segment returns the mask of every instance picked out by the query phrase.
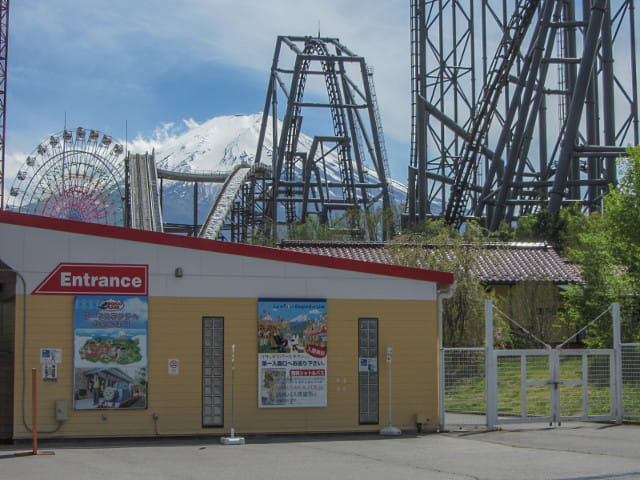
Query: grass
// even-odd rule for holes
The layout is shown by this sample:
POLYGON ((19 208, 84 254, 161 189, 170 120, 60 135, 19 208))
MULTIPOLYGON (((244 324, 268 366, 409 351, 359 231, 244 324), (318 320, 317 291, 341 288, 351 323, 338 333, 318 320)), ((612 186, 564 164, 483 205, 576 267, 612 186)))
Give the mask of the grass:
MULTIPOLYGON (((587 389, 588 409, 585 413, 584 388, 582 384, 558 384, 561 416, 568 417, 611 415, 611 389, 609 383, 609 356, 587 356, 586 364, 589 374, 587 389)), ((498 357, 498 413, 502 416, 523 416, 522 374, 526 371, 526 382, 545 382, 549 380, 549 356, 537 356, 520 357, 498 357), (526 369, 523 369, 521 358, 526 358, 526 369)), ((468 364, 460 363, 447 359, 448 370, 445 387, 445 403, 447 412, 482 412, 486 410, 484 368, 469 369, 468 364)), ((550 416, 551 391, 552 385, 526 385, 526 416, 531 417, 546 417, 550 416)), ((563 355, 560 359, 559 372, 561 381, 581 381, 583 377, 583 357, 575 355, 563 355)), ((640 416, 640 383, 636 378, 633 384, 626 383, 623 389, 625 416, 640 416)))

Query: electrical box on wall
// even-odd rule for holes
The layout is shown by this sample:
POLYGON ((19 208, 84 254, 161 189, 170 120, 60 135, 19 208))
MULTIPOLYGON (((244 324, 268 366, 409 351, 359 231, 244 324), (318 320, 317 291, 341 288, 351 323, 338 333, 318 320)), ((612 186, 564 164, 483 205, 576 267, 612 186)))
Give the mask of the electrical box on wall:
POLYGON ((57 421, 66 421, 68 418, 68 405, 66 399, 59 399, 55 401, 55 416, 57 421))

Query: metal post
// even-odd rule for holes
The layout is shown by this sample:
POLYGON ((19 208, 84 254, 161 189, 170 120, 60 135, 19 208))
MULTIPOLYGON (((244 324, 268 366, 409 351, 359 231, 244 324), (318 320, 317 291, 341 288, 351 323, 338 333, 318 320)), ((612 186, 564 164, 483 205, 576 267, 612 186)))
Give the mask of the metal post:
POLYGON ((615 302, 612 306, 613 328, 614 367, 613 377, 614 375, 614 413, 617 425, 623 423, 623 406, 622 383, 622 346, 621 337, 620 314, 620 304, 615 302))
POLYGON ((0 3, 0 120, 1 124, 0 131, 0 191, 0 211, 4 209, 5 163, 6 127, 6 102, 7 80, 7 64, 8 42, 9 18, 9 0, 2 0, 0 3))
POLYGON ((389 398, 389 424, 390 428, 393 424, 392 419, 392 369, 391 362, 388 362, 388 376, 389 398))
POLYGON ((198 228, 198 183, 194 181, 193 198, 193 236, 197 236, 198 228))
POLYGON ((235 414, 235 410, 234 406, 235 402, 235 343, 232 346, 231 365, 232 363, 232 377, 231 412, 231 420, 230 437, 221 437, 221 443, 224 445, 244 445, 246 440, 242 437, 235 436, 234 420, 235 414))
POLYGON ((559 426, 561 422, 561 416, 559 396, 559 350, 557 349, 551 349, 549 353, 550 369, 550 402, 551 406, 550 425, 552 425, 555 421, 559 426))
POLYGON ((401 435, 401 430, 393 426, 392 419, 392 358, 392 347, 388 347, 387 350, 388 377, 389 389, 389 400, 388 398, 389 412, 388 416, 389 418, 389 425, 381 430, 380 431, 380 435, 401 435))
POLYGON ((33 434, 33 455, 38 455, 37 442, 37 373, 36 368, 32 368, 32 402, 33 428, 32 426, 33 434))
POLYGON ((577 80, 573 93, 567 118, 565 131, 553 185, 550 193, 549 208, 550 213, 557 214, 561 208, 571 164, 574 149, 588 87, 598 50, 599 37, 606 10, 607 0, 598 0, 592 5, 590 18, 585 40, 584 49, 577 80))
POLYGON ((493 329, 493 305, 492 300, 485 300, 485 369, 486 383, 485 387, 486 393, 486 425, 488 431, 492 431, 498 422, 497 407, 497 363, 494 350, 493 329))
POLYGON ((234 408, 235 404, 235 345, 232 345, 232 391, 231 414, 231 437, 235 437, 234 420, 235 412, 234 408))
MULTIPOLYGON (((608 146, 614 146, 616 142, 615 119, 615 83, 613 49, 613 42, 611 6, 611 1, 605 16, 602 28, 602 68, 603 84, 602 93, 603 97, 604 135, 604 144, 608 146)), ((615 185, 617 181, 616 159, 612 157, 605 159, 605 177, 608 183, 615 185)), ((634 81, 634 90, 636 89, 634 81)), ((631 69, 635 72, 635 68, 631 69)))

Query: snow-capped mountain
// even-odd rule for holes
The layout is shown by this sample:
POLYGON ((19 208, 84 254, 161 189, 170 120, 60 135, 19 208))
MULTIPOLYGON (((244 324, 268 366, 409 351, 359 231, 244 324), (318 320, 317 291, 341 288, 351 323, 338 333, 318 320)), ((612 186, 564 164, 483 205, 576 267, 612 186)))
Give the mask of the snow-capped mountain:
MULTIPOLYGON (((193 121, 185 122, 186 130, 175 135, 173 125, 167 125, 149 140, 138 138, 129 144, 129 151, 136 153, 155 152, 155 159, 158 168, 182 172, 229 172, 240 163, 250 164, 254 162, 262 117, 261 112, 250 115, 240 115, 216 117, 200 124, 193 121)), ((176 223, 193 223, 193 184, 164 181, 163 186, 163 216, 165 222, 176 223)), ((220 184, 200 184, 198 188, 198 223, 204 220, 220 189, 220 184)), ((389 179, 392 202, 399 203, 405 200, 406 187, 399 182, 389 179)), ((340 177, 336 156, 333 160, 328 162, 327 173, 337 182, 340 177)), ((312 143, 311 137, 301 134, 299 143, 302 150, 309 150, 312 143)), ((262 152, 261 163, 271 164, 271 149, 267 147, 262 152)), ((372 170, 367 173, 375 178, 377 174, 372 170)))

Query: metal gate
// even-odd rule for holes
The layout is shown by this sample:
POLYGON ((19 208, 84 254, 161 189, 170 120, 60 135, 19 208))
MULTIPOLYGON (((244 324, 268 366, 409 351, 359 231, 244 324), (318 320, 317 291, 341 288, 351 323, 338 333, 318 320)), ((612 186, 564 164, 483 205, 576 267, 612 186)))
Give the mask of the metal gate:
POLYGON ((440 389, 441 407, 440 428, 482 426, 490 430, 499 424, 533 422, 560 423, 564 421, 615 421, 619 423, 625 418, 640 418, 640 407, 637 399, 640 392, 640 344, 621 344, 620 337, 619 304, 614 304, 591 323, 612 311, 614 344, 612 349, 568 349, 564 347, 573 337, 555 348, 543 343, 546 348, 522 350, 493 350, 493 306, 489 300, 486 305, 486 346, 477 348, 441 348, 441 370, 440 389))
POLYGON ((640 421, 640 343, 622 343, 622 373, 623 415, 625 419, 629 419, 635 421, 640 421))
POLYGON ((497 423, 547 422, 549 423, 573 420, 592 421, 614 421, 616 412, 614 408, 616 386, 615 382, 613 350, 570 350, 543 349, 533 350, 493 351, 497 368, 494 397, 498 400, 495 406, 497 423))

